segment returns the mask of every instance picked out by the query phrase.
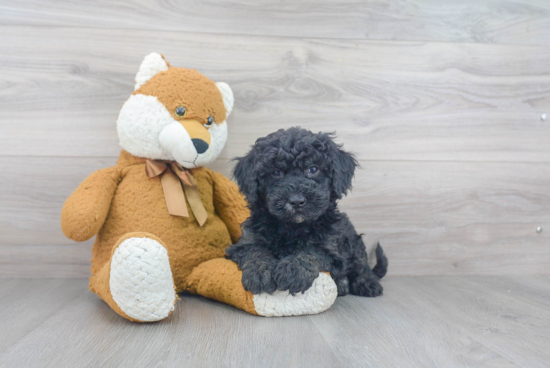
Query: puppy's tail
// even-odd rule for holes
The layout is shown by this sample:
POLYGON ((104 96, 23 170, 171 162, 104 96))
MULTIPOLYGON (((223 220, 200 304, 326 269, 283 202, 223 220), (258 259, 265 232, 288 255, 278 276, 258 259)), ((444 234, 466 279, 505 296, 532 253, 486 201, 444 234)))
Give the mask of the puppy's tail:
POLYGON ((378 277, 380 279, 384 277, 386 275, 388 266, 388 260, 384 253, 382 248, 378 242, 375 252, 377 260, 376 266, 372 269, 372 273, 378 277))

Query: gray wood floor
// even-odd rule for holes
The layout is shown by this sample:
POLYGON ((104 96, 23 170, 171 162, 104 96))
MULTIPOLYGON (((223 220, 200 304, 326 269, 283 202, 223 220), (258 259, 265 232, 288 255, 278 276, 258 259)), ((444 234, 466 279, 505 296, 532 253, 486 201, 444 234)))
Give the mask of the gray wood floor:
POLYGON ((133 324, 118 316, 93 294, 87 291, 87 279, 0 279, 0 367, 194 367, 426 367, 548 367, 550 360, 550 276, 427 276, 422 277, 390 277, 384 280, 385 296, 373 299, 350 296, 339 298, 330 310, 319 315, 273 319, 252 316, 231 307, 196 296, 182 295, 175 312, 168 320, 152 324, 133 324))

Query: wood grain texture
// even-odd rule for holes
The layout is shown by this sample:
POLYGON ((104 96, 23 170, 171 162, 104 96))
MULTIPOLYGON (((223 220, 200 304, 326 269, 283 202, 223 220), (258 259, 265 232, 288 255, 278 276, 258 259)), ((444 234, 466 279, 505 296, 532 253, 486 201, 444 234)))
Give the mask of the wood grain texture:
POLYGON ((443 318, 450 322, 461 326, 469 334, 479 333, 474 339, 483 345, 493 350, 511 362, 521 367, 545 367, 548 363, 548 345, 550 321, 547 316, 548 309, 541 309, 533 305, 521 301, 506 293, 497 292, 492 290, 492 283, 486 283, 475 278, 465 279, 446 277, 444 282, 428 278, 413 279, 407 287, 416 290, 418 294, 414 299, 419 302, 418 308, 426 307, 432 309, 432 316, 443 318), (512 336, 515 348, 511 349, 508 342, 512 336), (538 340, 545 343, 539 344, 533 342, 538 340))
POLYGON ((502 278, 497 276, 489 276, 482 279, 486 282, 490 282, 492 290, 502 293, 538 307, 550 310, 550 284, 547 282, 548 278, 541 278, 537 276, 527 276, 502 278))
POLYGON ((83 280, 0 280, 0 315, 10 314, 10 319, 0 319, 2 332, 12 325, 22 326, 19 332, 2 336, 4 344, 0 350, 1 367, 173 367, 177 366, 210 367, 216 366, 233 367, 442 367, 546 367, 550 357, 548 350, 550 309, 536 305, 536 297, 550 288, 550 278, 542 276, 496 277, 466 276, 433 277, 390 277, 382 281, 386 292, 382 297, 372 299, 350 296, 338 298, 332 308, 320 315, 282 318, 265 318, 253 316, 229 306, 196 296, 182 295, 169 319, 158 323, 140 324, 131 323, 116 315, 108 306, 87 290, 87 282, 83 280), (504 292, 497 286, 509 284, 521 285, 504 292), (60 301, 65 301, 64 306, 50 312, 45 311, 60 301), (40 324, 30 321, 29 316, 42 316, 40 324), (36 290, 41 288, 47 291, 37 295, 23 290, 36 290), (12 305, 19 305, 17 313, 13 312, 12 305), (5 294, 13 298, 5 300, 5 294))
POLYGON ((0 138, 0 155, 65 156, 87 156, 116 157, 119 150, 115 124, 120 108, 132 91, 133 79, 143 56, 154 50, 162 52, 173 65, 195 68, 215 80, 225 80, 235 89, 236 107, 230 119, 229 142, 221 157, 228 158, 243 154, 256 139, 277 129, 298 125, 317 131, 337 131, 342 142, 362 160, 413 160, 550 162, 550 125, 541 121, 540 116, 550 108, 550 47, 536 46, 393 42, 267 37, 114 29, 68 28, 41 28, 39 33, 35 27, 0 26, 4 44, 0 58, 0 73, 3 79, 0 91, 0 116, 4 129, 0 138))
MULTIPOLYGON (((550 167, 541 163, 497 163, 360 161, 362 168, 357 171, 353 192, 341 202, 341 210, 348 214, 368 245, 380 240, 390 260, 390 275, 469 274, 548 274, 550 270, 549 232, 536 233, 537 225, 550 230, 550 193, 547 189, 550 167)), ((74 243, 61 233, 59 216, 64 201, 85 177, 95 170, 113 165, 116 161, 110 158, 28 157, 0 157, 0 164, 6 175, 0 177, 0 200, 3 204, 0 216, 0 276, 25 277, 88 277, 91 242, 74 243), (33 167, 32 171, 20 174, 21 167, 33 167), (18 175, 23 175, 18 182, 11 179, 18 175)), ((230 177, 232 163, 219 159, 212 168, 230 177)))
POLYGON ((298 125, 316 131, 337 131, 339 140, 359 158, 364 170, 358 172, 354 194, 341 203, 369 244, 380 239, 390 258, 391 275, 460 274, 549 274, 550 266, 549 239, 550 125, 539 118, 550 111, 550 4, 541 0, 496 0, 448 2, 416 0, 376 1, 372 0, 275 2, 232 1, 151 2, 28 0, 0 2, 0 223, 0 275, 27 277, 88 277, 91 241, 77 245, 64 237, 59 229, 59 213, 64 200, 91 171, 114 164, 119 151, 115 124, 120 108, 133 90, 133 78, 143 57, 153 51, 162 52, 173 65, 194 68, 213 79, 231 84, 237 101, 229 123, 229 142, 214 167, 228 175, 227 159, 242 155, 257 138, 278 129, 298 125), (546 230, 536 234, 537 225, 546 230))
POLYGON ((60 213, 64 201, 89 174, 98 169, 114 165, 117 159, 90 158, 86 159, 39 157, 0 157, 0 165, 4 173, 0 177, 0 275, 7 277, 89 277, 92 240, 77 244, 64 236, 60 227, 60 213))
POLYGON ((218 1, 197 1, 171 2, 134 0, 130 2, 116 1, 4 0, 0 5, 0 24, 23 24, 37 26, 65 26, 162 30, 210 33, 325 38, 345 38, 379 40, 396 40, 531 44, 550 45, 550 4, 543 0, 457 0, 453 1, 423 0, 351 0, 336 2, 329 0, 314 0, 283 2, 274 0, 264 1, 241 0, 228 2, 218 1))
POLYGON ((0 284, 0 331, 0 354, 9 349, 12 344, 41 325, 45 320, 58 313, 66 305, 82 294, 85 280, 76 281, 67 279, 48 280, 38 279, 31 280, 9 279, 1 279, 0 284))

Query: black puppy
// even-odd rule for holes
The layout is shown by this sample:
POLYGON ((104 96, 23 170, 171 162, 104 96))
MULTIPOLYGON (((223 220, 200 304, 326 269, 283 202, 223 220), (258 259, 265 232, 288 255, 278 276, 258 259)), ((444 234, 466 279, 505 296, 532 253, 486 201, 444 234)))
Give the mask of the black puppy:
POLYGON ((315 133, 299 128, 291 128, 287 130, 280 130, 258 140, 246 156, 239 158, 233 173, 249 204, 252 216, 243 223, 243 233, 239 241, 226 250, 226 257, 236 262, 243 272, 242 281, 244 288, 255 294, 262 292, 273 293, 276 289, 287 290, 293 294, 306 291, 322 271, 330 272, 337 286, 339 295, 351 294, 374 297, 382 294, 383 289, 378 280, 386 274, 388 262, 380 246, 376 247, 377 265, 371 270, 368 265, 365 245, 346 215, 338 211, 337 202, 351 187, 351 183, 357 163, 353 155, 346 152, 332 140, 333 134, 315 133))

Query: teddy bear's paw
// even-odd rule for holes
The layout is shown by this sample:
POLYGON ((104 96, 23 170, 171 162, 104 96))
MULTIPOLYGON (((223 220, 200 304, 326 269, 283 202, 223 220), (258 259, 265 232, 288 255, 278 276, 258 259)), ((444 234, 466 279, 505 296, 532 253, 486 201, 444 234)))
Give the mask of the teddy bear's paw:
POLYGON ((118 246, 112 257, 109 284, 112 297, 118 306, 130 317, 139 321, 147 322, 158 321, 167 317, 174 309, 176 297, 173 279, 167 251, 165 247, 155 240, 145 237, 133 237, 125 240, 118 246))
POLYGON ((325 273, 321 273, 313 282, 312 286, 303 293, 299 293, 293 296, 287 291, 276 290, 273 294, 263 293, 254 296, 253 300, 256 312, 262 316, 269 317, 292 316, 312 314, 320 313, 330 308, 334 302, 337 296, 337 287, 331 276, 325 273))

